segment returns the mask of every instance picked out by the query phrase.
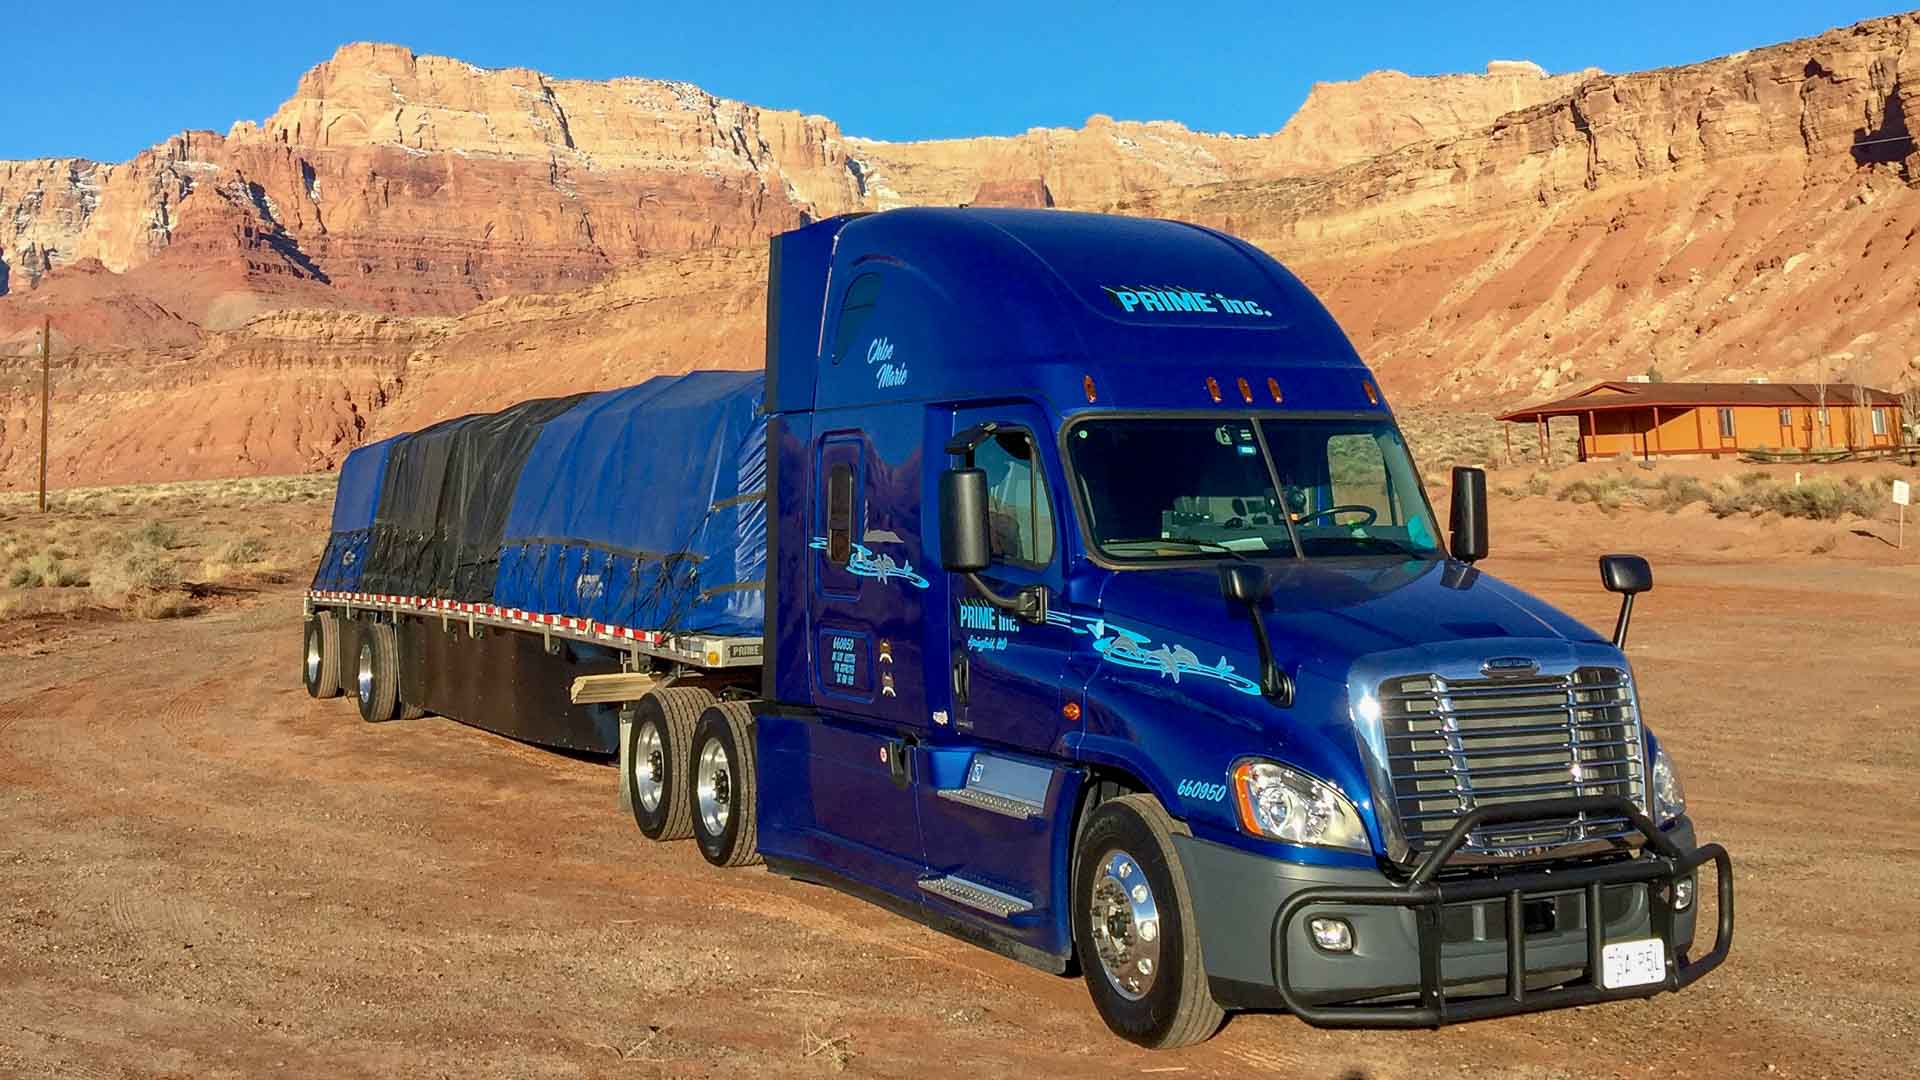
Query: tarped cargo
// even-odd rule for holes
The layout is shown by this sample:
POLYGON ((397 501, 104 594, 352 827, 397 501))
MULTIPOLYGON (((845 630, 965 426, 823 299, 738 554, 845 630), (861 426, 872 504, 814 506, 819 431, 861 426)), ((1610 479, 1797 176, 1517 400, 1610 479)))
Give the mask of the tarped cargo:
POLYGON ((390 438, 352 450, 341 466, 333 511, 329 543, 323 555, 313 583, 315 589, 335 591, 360 591, 366 553, 382 488, 389 453, 396 439, 390 438))
POLYGON ((463 416, 398 439, 389 455, 372 541, 373 555, 363 583, 367 592, 484 602, 491 598, 507 509, 524 462, 545 424, 585 399, 586 394, 524 402, 497 413, 463 416))
POLYGON ((496 602, 531 610, 589 618, 618 626, 752 636, 761 633, 765 563, 765 423, 759 412, 765 382, 759 372, 701 372, 594 395, 548 424, 526 462, 508 519, 495 592, 496 602))
POLYGON ((314 588, 473 601, 648 630, 751 636, 761 633, 765 560, 765 426, 759 413, 764 381, 758 372, 701 372, 590 395, 525 402, 498 413, 462 417, 355 451, 342 466, 332 537, 314 588))

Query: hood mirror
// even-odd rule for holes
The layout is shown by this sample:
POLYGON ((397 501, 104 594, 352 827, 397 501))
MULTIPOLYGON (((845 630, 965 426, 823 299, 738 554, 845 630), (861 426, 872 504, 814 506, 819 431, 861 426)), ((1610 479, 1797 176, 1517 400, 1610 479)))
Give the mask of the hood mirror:
POLYGON ((1599 557, 1599 566, 1603 586, 1609 591, 1622 595, 1622 605, 1617 621, 1613 641, 1616 648, 1624 649, 1629 624, 1635 596, 1652 589, 1653 579, 1649 563, 1643 556, 1625 554, 1610 554, 1599 557))
POLYGON ((1272 584, 1266 569, 1250 562, 1230 562, 1219 566, 1222 595, 1228 602, 1244 606, 1252 623, 1261 669, 1260 685, 1263 696, 1279 707, 1290 707, 1294 696, 1293 680, 1279 668, 1273 653, 1268 633, 1260 614, 1260 606, 1271 594, 1272 584))

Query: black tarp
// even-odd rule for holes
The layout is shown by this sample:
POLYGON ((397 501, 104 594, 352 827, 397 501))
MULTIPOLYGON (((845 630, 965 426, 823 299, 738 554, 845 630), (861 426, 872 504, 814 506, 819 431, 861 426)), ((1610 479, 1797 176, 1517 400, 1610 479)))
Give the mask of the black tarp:
POLYGON ((388 455, 361 586, 365 592, 482 602, 491 600, 499 563, 502 538, 521 468, 545 424, 588 395, 529 400, 497 413, 462 416, 396 439, 388 455))

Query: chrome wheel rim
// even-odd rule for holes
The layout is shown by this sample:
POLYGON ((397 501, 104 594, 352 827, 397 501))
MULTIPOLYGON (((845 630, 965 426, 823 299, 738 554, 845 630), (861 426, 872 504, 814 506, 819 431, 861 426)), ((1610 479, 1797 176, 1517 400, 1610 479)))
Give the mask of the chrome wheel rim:
POLYGON ((317 629, 310 629, 308 633, 304 661, 305 678, 310 685, 318 685, 321 666, 321 648, 320 635, 317 629))
POLYGON ((373 660, 371 643, 362 644, 358 657, 356 685, 360 701, 371 702, 373 689, 373 660))
POLYGON ((1159 973, 1161 950, 1161 921, 1153 891, 1143 870, 1128 853, 1116 850, 1106 854, 1090 897, 1090 922, 1095 949, 1109 983, 1125 1000, 1138 1001, 1151 991, 1159 973))
POLYGON ((710 740, 702 751, 696 766, 696 798, 699 816, 707 835, 717 837, 723 833, 729 820, 732 786, 728 756, 724 746, 717 740, 710 740))
POLYGON ((662 742, 658 726, 653 721, 646 721, 637 734, 631 763, 633 794, 648 813, 658 810, 664 795, 664 760, 662 742))

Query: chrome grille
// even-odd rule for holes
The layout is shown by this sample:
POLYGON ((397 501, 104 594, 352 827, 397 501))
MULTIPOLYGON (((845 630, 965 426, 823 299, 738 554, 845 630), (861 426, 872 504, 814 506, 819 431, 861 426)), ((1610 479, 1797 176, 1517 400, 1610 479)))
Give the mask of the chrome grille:
MULTIPOLYGON (((1584 667, 1565 674, 1460 680, 1425 674, 1387 678, 1378 689, 1389 776, 1403 832, 1414 853, 1438 843, 1464 813, 1483 806, 1578 796, 1618 795, 1645 809, 1640 723, 1630 675, 1614 668, 1584 667)), ((1625 818, 1581 816, 1476 829, 1460 851, 1511 858, 1540 849, 1625 837, 1634 831, 1625 818)))

